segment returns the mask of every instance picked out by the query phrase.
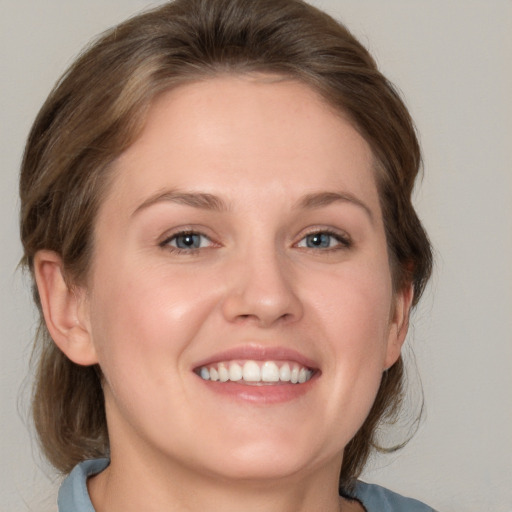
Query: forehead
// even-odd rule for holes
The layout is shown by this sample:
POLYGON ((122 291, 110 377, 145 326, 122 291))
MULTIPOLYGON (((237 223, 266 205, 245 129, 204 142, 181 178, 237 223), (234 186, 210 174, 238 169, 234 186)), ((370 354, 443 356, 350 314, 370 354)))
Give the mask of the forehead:
POLYGON ((140 197, 152 193, 159 188, 195 188, 214 193, 229 194, 233 184, 237 184, 248 193, 263 185, 268 189, 281 190, 283 199, 301 189, 347 188, 356 193, 375 192, 372 154, 368 145, 349 121, 331 107, 310 87, 300 82, 259 75, 238 75, 212 78, 179 86, 160 95, 150 107, 144 127, 139 137, 114 163, 114 185, 110 191, 110 199, 121 198, 132 202, 133 208, 140 197))

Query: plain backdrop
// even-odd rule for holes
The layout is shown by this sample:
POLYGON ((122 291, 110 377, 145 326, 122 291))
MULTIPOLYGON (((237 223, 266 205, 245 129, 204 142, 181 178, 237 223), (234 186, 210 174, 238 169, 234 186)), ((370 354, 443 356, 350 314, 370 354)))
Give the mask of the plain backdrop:
MULTIPOLYGON (((426 414, 415 438, 400 453, 374 458, 364 478, 426 501, 442 512, 512 512, 512 157, 512 0, 317 0, 316 4, 342 19, 371 51, 385 74, 398 86, 417 124, 424 153, 425 176, 416 193, 416 203, 437 252, 434 279, 415 318, 407 343, 414 351, 425 394, 426 414)), ((19 259, 17 177, 24 141, 34 117, 54 82, 91 37, 139 10, 158 3, 145 0, 0 0, 1 131, 0 212, 1 223, 0 266, 0 459, 0 512, 54 511, 58 477, 42 461, 26 418, 30 379, 28 363, 36 323, 27 279, 16 268, 19 259)))

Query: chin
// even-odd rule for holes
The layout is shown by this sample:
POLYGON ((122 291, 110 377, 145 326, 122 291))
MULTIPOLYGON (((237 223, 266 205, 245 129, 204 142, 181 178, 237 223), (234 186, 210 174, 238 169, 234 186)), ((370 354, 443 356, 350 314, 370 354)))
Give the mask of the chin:
POLYGON ((286 436, 272 436, 268 434, 263 436, 260 431, 259 437, 255 436, 253 442, 247 439, 236 445, 227 442, 220 450, 221 454, 211 452, 205 465, 212 466, 210 462, 221 460, 221 464, 215 464, 210 470, 214 473, 220 474, 223 478, 235 480, 246 480, 258 481, 286 479, 303 473, 307 473, 325 461, 339 455, 341 467, 341 452, 332 453, 330 458, 327 453, 321 456, 322 451, 311 442, 311 437, 300 440, 288 432, 286 436))
POLYGON ((267 453, 254 456, 246 456, 242 457, 229 455, 226 455, 220 468, 216 467, 214 471, 218 474, 227 479, 235 481, 248 481, 261 482, 269 480, 278 480, 285 479, 306 471, 309 467, 308 461, 296 457, 289 453, 285 454, 267 453))

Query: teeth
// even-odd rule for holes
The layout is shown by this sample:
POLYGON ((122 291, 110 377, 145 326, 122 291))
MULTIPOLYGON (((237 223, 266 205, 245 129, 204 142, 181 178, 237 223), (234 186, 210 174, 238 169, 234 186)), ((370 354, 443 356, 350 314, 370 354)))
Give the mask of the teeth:
POLYGON ((242 379, 243 373, 242 367, 240 365, 236 363, 232 363, 229 367, 229 380, 232 381, 238 381, 242 379))
POLYGON ((221 363, 220 365, 219 363, 218 370, 219 378, 220 382, 225 382, 229 380, 229 372, 227 368, 221 363))
POLYGON ((254 361, 247 361, 243 367, 243 380, 247 382, 259 382, 261 379, 261 373, 259 365, 254 361))
POLYGON ((279 369, 275 362, 268 361, 263 364, 261 371, 261 380, 264 382, 279 382, 279 369))
POLYGON ((291 372, 290 367, 288 363, 285 363, 280 369, 279 373, 279 377, 281 381, 285 382, 289 382, 291 379, 291 372))
POLYGON ((295 364, 291 371, 291 373, 290 382, 295 383, 299 382, 298 381, 299 375, 299 367, 296 365, 295 364))
POLYGON ((249 360, 242 363, 236 362, 221 362, 215 365, 200 368, 197 373, 203 380, 207 380, 225 382, 229 381, 236 382, 240 381, 250 383, 266 383, 289 382, 296 384, 301 384, 310 380, 313 374, 313 371, 301 366, 296 363, 267 361, 263 362, 249 360))

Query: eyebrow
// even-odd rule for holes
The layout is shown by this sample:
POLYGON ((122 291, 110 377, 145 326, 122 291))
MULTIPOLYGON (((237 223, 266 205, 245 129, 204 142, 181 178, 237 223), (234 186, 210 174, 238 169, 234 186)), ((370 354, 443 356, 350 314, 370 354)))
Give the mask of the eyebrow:
POLYGON ((159 192, 151 196, 138 206, 134 211, 132 216, 149 207, 158 203, 165 202, 180 204, 206 210, 216 211, 220 212, 228 210, 227 204, 220 198, 212 194, 197 192, 183 192, 176 190, 166 190, 168 191, 159 192))
MULTIPOLYGON (((135 209, 132 216, 153 205, 163 202, 169 202, 206 210, 221 212, 229 210, 226 202, 219 197, 212 194, 200 192, 184 192, 176 190, 167 190, 165 191, 156 193, 148 198, 135 209)), ((355 196, 349 193, 333 192, 328 191, 308 194, 302 198, 296 203, 295 208, 300 209, 313 209, 325 207, 337 202, 349 203, 359 207, 366 213, 372 223, 374 223, 374 216, 370 208, 362 201, 355 196)))
POLYGON ((362 209, 368 216, 373 225, 375 221, 372 210, 362 201, 351 193, 343 192, 332 192, 321 192, 309 194, 300 199, 296 206, 298 209, 314 209, 324 207, 339 202, 352 204, 362 209))

